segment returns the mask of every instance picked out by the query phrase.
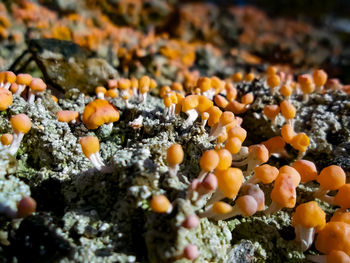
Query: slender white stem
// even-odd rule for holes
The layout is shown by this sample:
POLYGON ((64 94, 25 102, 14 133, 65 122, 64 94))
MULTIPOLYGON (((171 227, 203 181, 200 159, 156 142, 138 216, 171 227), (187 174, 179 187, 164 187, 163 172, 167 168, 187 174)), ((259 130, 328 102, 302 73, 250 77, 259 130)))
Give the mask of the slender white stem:
POLYGON ((168 119, 170 110, 170 108, 166 107, 165 108, 163 113, 163 117, 166 117, 164 118, 168 119))
POLYGON ((211 197, 208 201, 206 205, 206 208, 215 203, 216 202, 217 202, 225 198, 225 196, 219 188, 217 188, 213 195, 211 197))
POLYGON ((300 225, 296 225, 295 227, 296 241, 300 243, 301 247, 303 252, 310 248, 313 242, 315 234, 315 228, 306 228, 300 225))
POLYGON ((28 102, 29 104, 33 104, 35 99, 35 95, 29 88, 28 95, 28 102))
POLYGON ((265 215, 269 215, 275 213, 281 209, 282 207, 273 201, 272 202, 268 208, 264 211, 265 215))
POLYGON ((89 157, 89 159, 96 169, 100 171, 104 165, 101 165, 101 164, 98 160, 96 155, 97 153, 93 154, 92 153, 89 157))
POLYGON ((13 140, 11 144, 8 149, 10 155, 15 155, 19 148, 24 135, 24 133, 15 133, 13 136, 13 140))
POLYGON ((185 121, 186 124, 188 125, 192 125, 194 122, 198 117, 198 113, 195 109, 191 109, 185 112, 186 113, 188 117, 185 121))
POLYGON ((133 95, 134 97, 138 97, 138 88, 137 87, 133 87, 132 89, 133 91, 133 95))
POLYGON ((224 131, 225 127, 226 126, 224 126, 220 123, 219 122, 217 126, 211 133, 209 139, 209 141, 213 141, 214 140, 224 131))
POLYGON ((178 172, 179 166, 180 165, 176 165, 174 166, 169 166, 169 173, 170 177, 175 178, 176 178, 178 172))
POLYGON ((21 94, 24 90, 26 86, 27 85, 18 85, 18 88, 15 94, 17 95, 21 95, 21 94))
POLYGON ((234 162, 238 160, 242 160, 243 158, 247 158, 249 154, 249 150, 248 147, 244 146, 242 146, 240 150, 237 154, 233 154, 232 157, 232 158, 234 162))
POLYGON ((12 83, 6 82, 4 86, 4 88, 8 90, 10 88, 11 84, 12 83))
POLYGON ((100 99, 105 99, 104 94, 105 93, 99 92, 97 94, 97 98, 100 99))

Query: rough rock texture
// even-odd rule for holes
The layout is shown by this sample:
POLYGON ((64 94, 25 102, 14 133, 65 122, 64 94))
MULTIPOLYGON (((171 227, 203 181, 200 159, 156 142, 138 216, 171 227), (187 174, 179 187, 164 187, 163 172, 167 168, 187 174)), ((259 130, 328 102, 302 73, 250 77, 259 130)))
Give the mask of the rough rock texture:
POLYGON ((39 67, 42 71, 45 78, 50 84, 59 89, 65 91, 76 88, 83 92, 89 93, 93 93, 97 86, 105 85, 107 79, 118 78, 118 72, 103 59, 91 57, 88 52, 72 42, 53 39, 42 39, 40 40, 33 40, 29 43, 28 48, 39 67))

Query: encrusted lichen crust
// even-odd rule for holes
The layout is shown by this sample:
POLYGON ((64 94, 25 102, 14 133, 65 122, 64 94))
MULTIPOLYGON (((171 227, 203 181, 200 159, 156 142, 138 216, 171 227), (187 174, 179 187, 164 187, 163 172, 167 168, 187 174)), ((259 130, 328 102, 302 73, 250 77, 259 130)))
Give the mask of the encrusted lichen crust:
MULTIPOLYGON (((73 253, 61 255, 61 262, 187 262, 181 257, 184 246, 190 242, 199 248, 200 255, 196 262, 300 262, 305 259, 305 255, 298 250, 290 223, 293 210, 289 208, 268 217, 260 213, 248 218, 237 217, 230 220, 216 222, 203 218, 199 227, 193 230, 184 229, 180 225, 186 216, 200 211, 200 207, 190 205, 185 199, 188 183, 200 173, 199 160, 204 150, 213 148, 213 144, 208 141, 208 135, 200 129, 198 122, 189 128, 184 122, 185 118, 178 116, 167 122, 162 116, 163 106, 161 99, 150 95, 146 104, 139 104, 131 101, 132 109, 126 109, 121 99, 110 100, 120 110, 121 118, 111 129, 105 125, 94 131, 88 131, 82 123, 71 124, 58 122, 55 114, 59 110, 75 110, 82 114, 84 107, 91 99, 72 89, 57 105, 49 96, 44 96, 31 105, 15 94, 13 104, 6 113, 0 115, 1 132, 11 132, 8 116, 25 112, 33 122, 31 131, 25 135, 16 160, 0 153, 1 177, 12 173, 0 184, 5 188, 0 195, 2 207, 9 207, 14 210, 21 196, 30 195, 29 185, 41 207, 35 218, 61 219, 62 224, 54 224, 57 239, 68 243, 73 253), (101 156, 108 167, 112 168, 112 173, 104 174, 97 171, 83 155, 79 143, 79 137, 95 134, 99 139, 101 156), (186 156, 180 167, 178 178, 169 178, 166 162, 166 149, 175 142, 181 144, 186 156), (170 214, 159 215, 150 211, 149 200, 153 194, 166 194, 176 207, 170 214), (143 116, 142 126, 138 129, 129 126, 130 121, 143 116), (40 199, 41 195, 55 192, 54 204, 40 199)), ((344 93, 330 93, 323 96, 313 94, 307 104, 293 100, 299 113, 295 121, 295 129, 307 133, 311 139, 310 149, 305 157, 319 164, 318 156, 329 156, 328 162, 337 162, 334 152, 345 148, 346 143, 349 139, 348 120, 349 106, 344 93), (332 133, 343 134, 340 142, 336 144, 331 139, 332 133)), ((248 142, 253 143, 277 135, 283 120, 278 119, 274 128, 261 113, 263 105, 281 102, 281 97, 271 97, 262 80, 241 86, 244 92, 251 90, 257 91, 255 102, 243 117, 243 125, 248 131, 248 142)), ((298 203, 312 200, 313 182, 297 188, 298 203)), ((271 186, 262 186, 268 203, 271 186)), ((331 207, 321 203, 325 211, 333 212, 331 207)), ((342 162, 348 164, 349 156, 344 153, 342 162)), ((272 159, 281 165, 289 160, 272 159)))

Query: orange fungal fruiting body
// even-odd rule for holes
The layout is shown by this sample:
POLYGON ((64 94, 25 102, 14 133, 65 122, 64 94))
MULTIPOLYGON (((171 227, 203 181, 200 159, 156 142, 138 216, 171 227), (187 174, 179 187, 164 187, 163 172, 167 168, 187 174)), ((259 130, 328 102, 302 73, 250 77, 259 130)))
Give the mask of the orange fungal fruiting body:
POLYGON ((5 110, 12 104, 13 100, 12 93, 8 90, 4 88, 0 88, 0 111, 4 111, 5 110))
POLYGON ((155 197, 154 195, 151 201, 151 208, 153 212, 158 213, 167 213, 171 212, 172 208, 172 206, 167 197, 163 195, 156 195, 155 197))
POLYGON ((82 120, 85 125, 88 129, 96 129, 100 126, 107 123, 111 123, 115 122, 119 120, 119 113, 117 109, 111 104, 107 101, 102 99, 96 99, 85 106, 85 107, 82 120))
POLYGON ((327 254, 334 250, 339 250, 344 252, 348 255, 350 255, 350 242, 349 238, 350 234, 350 225, 343 222, 328 222, 325 226, 318 234, 317 238, 315 243, 316 249, 322 253, 327 254))
POLYGON ((93 154, 99 152, 100 148, 99 141, 97 137, 93 136, 88 136, 80 138, 80 142, 84 155, 88 158, 93 154))

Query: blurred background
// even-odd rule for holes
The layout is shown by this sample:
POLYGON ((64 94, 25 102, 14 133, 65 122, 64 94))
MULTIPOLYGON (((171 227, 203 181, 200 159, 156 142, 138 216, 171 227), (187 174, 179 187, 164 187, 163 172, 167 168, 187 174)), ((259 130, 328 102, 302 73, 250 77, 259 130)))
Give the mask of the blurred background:
POLYGON ((310 71, 316 68, 324 68, 331 78, 337 78, 344 83, 350 83, 350 1, 344 0, 333 1, 329 0, 320 1, 284 0, 277 1, 269 0, 218 0, 204 1, 182 0, 2 0, 0 11, 0 68, 5 69, 9 67, 16 56, 22 53, 30 39, 53 38, 72 41, 84 47, 94 54, 105 58, 124 75, 137 75, 150 71, 160 82, 165 84, 170 81, 183 79, 184 72, 196 70, 199 74, 226 77, 238 70, 249 71, 262 71, 270 64, 277 65, 296 74, 310 71))

